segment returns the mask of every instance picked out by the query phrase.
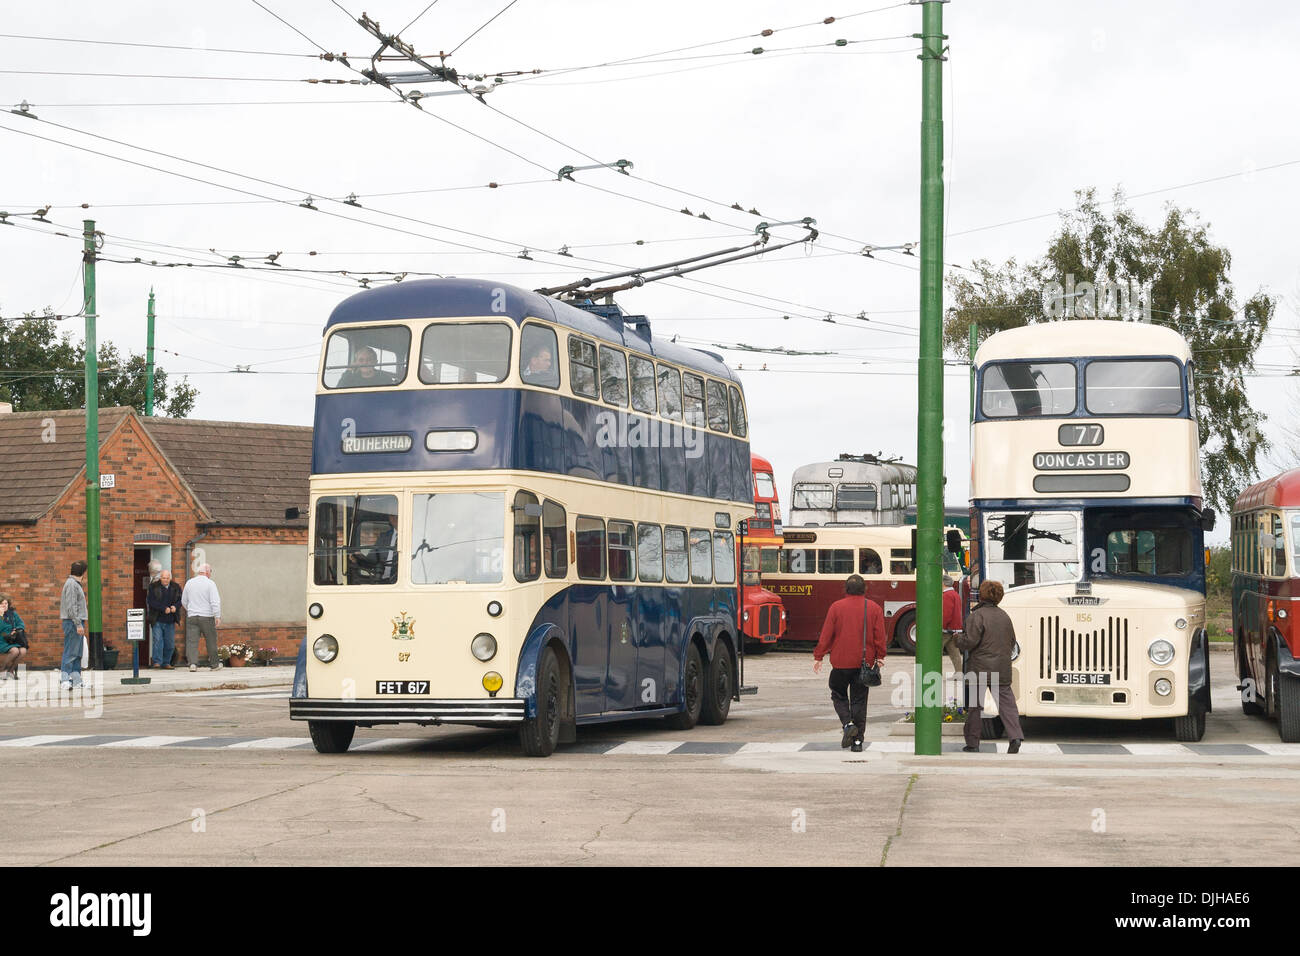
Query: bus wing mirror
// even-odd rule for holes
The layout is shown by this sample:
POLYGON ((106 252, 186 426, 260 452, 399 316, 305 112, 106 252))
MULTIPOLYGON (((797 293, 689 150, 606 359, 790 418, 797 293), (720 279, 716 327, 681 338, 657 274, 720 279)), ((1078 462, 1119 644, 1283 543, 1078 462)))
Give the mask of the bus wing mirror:
POLYGON ((946 535, 946 541, 948 550, 954 554, 962 554, 963 550, 961 532, 955 529, 950 529, 946 535))
POLYGON ((1207 508, 1202 513, 1202 530, 1208 532, 1212 532, 1215 528, 1217 517, 1216 512, 1211 508, 1207 508))

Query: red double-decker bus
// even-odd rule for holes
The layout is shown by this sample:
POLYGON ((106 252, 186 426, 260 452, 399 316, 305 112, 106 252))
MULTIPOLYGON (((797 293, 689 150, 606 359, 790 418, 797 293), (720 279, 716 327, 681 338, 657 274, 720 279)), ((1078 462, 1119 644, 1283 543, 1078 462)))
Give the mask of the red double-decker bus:
POLYGON ((750 453, 755 507, 755 515, 748 520, 741 556, 742 564, 742 627, 746 650, 751 653, 763 653, 785 635, 786 614, 781 598, 762 586, 760 575, 766 564, 776 567, 776 557, 782 544, 782 521, 772 466, 766 458, 750 453))
POLYGON ((1300 469, 1294 469, 1248 487, 1235 502, 1232 513, 1232 615, 1235 653, 1244 713, 1277 719, 1282 742, 1300 742, 1300 629, 1294 621, 1300 610, 1300 469))
MULTIPOLYGON (((881 605, 885 614, 887 639, 909 654, 916 652, 916 583, 910 527, 855 526, 851 527, 810 527, 785 530, 782 548, 763 564, 762 583, 783 601, 788 615, 787 640, 816 643, 830 605, 843 596, 847 576, 859 573, 866 583, 866 596, 881 605)), ((943 557, 945 572, 959 578, 963 573, 958 556, 945 550, 943 557)))

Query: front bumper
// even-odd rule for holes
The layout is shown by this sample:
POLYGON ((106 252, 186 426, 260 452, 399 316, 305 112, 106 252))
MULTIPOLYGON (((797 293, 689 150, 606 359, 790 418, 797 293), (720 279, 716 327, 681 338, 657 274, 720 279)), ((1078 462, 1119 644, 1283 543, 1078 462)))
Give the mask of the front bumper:
POLYGON ((290 718, 296 720, 353 721, 361 724, 398 723, 436 724, 449 723, 480 724, 507 724, 523 722, 525 715, 525 699, 452 700, 410 699, 355 699, 351 700, 299 698, 290 700, 290 718))

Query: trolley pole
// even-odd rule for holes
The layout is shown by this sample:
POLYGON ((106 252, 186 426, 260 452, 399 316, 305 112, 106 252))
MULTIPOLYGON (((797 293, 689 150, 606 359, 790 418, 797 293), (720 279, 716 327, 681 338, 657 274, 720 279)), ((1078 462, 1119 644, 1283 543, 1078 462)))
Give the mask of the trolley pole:
POLYGON ((941 663, 941 599, 943 492, 943 362, 942 355, 943 195, 942 64, 945 50, 942 23, 942 0, 921 0, 923 16, 921 61, 923 73, 921 142, 920 331, 918 382, 918 490, 917 553, 914 557, 917 585, 916 707, 914 751, 917 755, 940 755, 943 694, 941 663))
POLYGON ((86 536, 88 626, 87 633, 91 670, 101 669, 103 661, 102 578, 100 547, 100 496, 98 414, 98 388, 95 273, 96 251, 95 221, 83 220, 83 275, 85 330, 85 348, 86 536))
POLYGON ((148 301, 147 318, 147 371, 145 405, 145 416, 150 418, 153 414, 154 396, 154 369, 155 365, 154 350, 155 324, 155 291, 151 288, 148 301))

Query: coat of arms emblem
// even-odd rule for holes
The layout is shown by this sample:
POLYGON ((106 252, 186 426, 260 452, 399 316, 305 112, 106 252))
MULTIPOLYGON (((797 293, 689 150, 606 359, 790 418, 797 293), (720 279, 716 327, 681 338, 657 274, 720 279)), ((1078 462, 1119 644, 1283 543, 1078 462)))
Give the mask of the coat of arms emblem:
POLYGON ((391 619, 393 627, 392 634, 392 639, 403 640, 411 640, 415 635, 415 619, 408 616, 407 612, 401 612, 400 617, 391 619))

